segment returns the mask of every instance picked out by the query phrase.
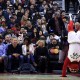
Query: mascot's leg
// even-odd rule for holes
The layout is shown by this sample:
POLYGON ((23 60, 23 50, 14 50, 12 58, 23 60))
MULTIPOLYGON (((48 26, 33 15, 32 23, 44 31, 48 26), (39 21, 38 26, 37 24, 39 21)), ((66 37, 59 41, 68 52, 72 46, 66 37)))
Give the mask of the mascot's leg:
POLYGON ((70 62, 70 61, 67 56, 66 59, 65 59, 62 71, 62 77, 66 77, 66 72, 68 65, 70 62))
POLYGON ((79 73, 80 71, 80 60, 79 62, 79 73))

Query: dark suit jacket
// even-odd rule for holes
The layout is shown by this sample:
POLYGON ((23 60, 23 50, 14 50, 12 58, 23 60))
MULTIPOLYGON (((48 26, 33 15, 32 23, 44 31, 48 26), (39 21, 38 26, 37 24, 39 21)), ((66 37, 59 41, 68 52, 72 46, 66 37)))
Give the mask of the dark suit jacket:
POLYGON ((9 46, 8 44, 7 55, 12 55, 13 53, 22 54, 22 49, 21 45, 18 44, 15 48, 14 48, 12 44, 10 44, 9 46))
MULTIPOLYGON (((55 19, 53 18, 51 19, 50 19, 49 23, 48 21, 47 30, 50 34, 52 32, 49 30, 53 30, 53 33, 59 36, 63 33, 59 34, 56 29, 55 19)), ((61 18, 58 18, 59 24, 61 26, 59 26, 62 33, 62 30, 65 30, 65 27, 63 22, 61 18)))

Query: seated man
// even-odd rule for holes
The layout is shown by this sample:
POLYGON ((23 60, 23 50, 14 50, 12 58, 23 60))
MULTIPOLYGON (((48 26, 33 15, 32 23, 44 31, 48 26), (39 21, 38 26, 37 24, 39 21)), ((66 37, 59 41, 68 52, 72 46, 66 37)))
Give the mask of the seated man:
POLYGON ((0 36, 0 71, 4 71, 4 69, 6 66, 8 65, 4 65, 7 63, 6 58, 6 48, 4 42, 3 44, 3 40, 2 36, 0 36), (4 67, 4 68, 1 68, 1 67, 5 66, 4 67), (6 62, 5 63, 5 61, 6 61, 6 62), (2 65, 3 65, 4 66, 2 66, 2 65))
POLYGON ((22 64, 23 61, 23 56, 22 56, 22 49, 20 45, 18 44, 18 39, 17 38, 12 38, 12 41, 10 45, 8 45, 7 54, 8 55, 8 59, 9 59, 8 69, 11 70, 13 68, 13 69, 16 69, 16 66, 19 66, 17 68, 22 64), (13 65, 13 63, 17 65, 13 65), (12 66, 13 65, 13 66, 12 66))

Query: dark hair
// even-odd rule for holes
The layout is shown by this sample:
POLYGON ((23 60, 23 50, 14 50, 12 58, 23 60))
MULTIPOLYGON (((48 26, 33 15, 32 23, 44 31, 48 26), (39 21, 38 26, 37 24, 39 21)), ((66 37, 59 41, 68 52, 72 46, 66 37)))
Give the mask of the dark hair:
POLYGON ((24 41, 27 40, 30 44, 30 40, 29 37, 25 36, 27 37, 24 37, 24 41))
POLYGON ((28 40, 30 38, 26 36, 25 35, 24 40, 28 40))
POLYGON ((3 39, 2 35, 0 35, 0 39, 3 39))

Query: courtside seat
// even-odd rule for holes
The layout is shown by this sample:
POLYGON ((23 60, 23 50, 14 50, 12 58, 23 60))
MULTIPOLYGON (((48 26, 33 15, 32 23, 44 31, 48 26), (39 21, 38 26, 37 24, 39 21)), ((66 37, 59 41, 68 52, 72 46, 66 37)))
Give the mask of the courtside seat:
POLYGON ((0 63, 0 73, 4 72, 4 63, 0 63))
POLYGON ((59 58, 59 54, 53 54, 55 55, 49 54, 49 55, 48 68, 48 72, 50 73, 54 70, 62 70, 63 63, 60 63, 58 62, 59 58))

